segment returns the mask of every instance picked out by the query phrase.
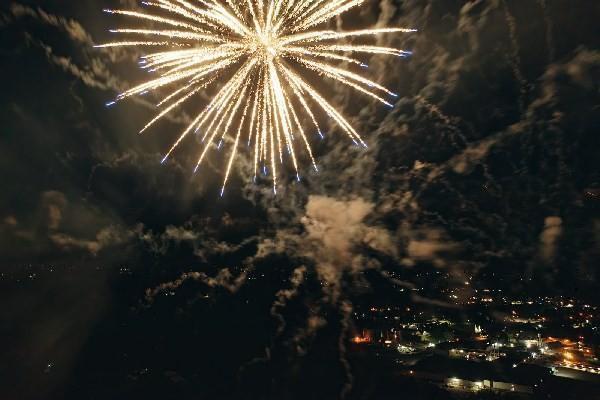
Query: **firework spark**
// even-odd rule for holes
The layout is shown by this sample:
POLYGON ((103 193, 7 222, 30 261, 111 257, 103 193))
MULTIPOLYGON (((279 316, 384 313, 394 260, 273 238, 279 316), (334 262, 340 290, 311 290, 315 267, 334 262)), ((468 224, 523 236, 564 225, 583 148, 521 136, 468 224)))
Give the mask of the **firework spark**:
POLYGON ((350 43, 346 39, 372 36, 384 33, 411 32, 415 30, 402 28, 383 28, 340 32, 317 29, 343 13, 362 4, 364 0, 156 0, 142 2, 150 11, 108 10, 104 12, 135 18, 150 25, 150 29, 136 28, 115 29, 110 32, 131 35, 145 40, 127 40, 103 44, 96 47, 143 46, 165 49, 142 57, 140 61, 141 68, 157 73, 156 77, 117 96, 109 105, 135 95, 142 95, 152 90, 170 88, 170 92, 159 104, 165 108, 142 129, 141 134, 163 117, 218 80, 225 82, 204 108, 185 129, 165 155, 163 163, 191 132, 201 137, 203 148, 196 165, 195 172, 205 158, 209 149, 215 147, 220 150, 226 140, 232 143, 221 192, 223 194, 241 140, 246 141, 253 154, 255 180, 260 168, 266 174, 270 167, 274 194, 277 189, 278 163, 282 165, 284 152, 289 154, 296 176, 300 180, 296 151, 297 146, 305 148, 314 168, 318 171, 301 117, 307 117, 322 138, 322 133, 311 106, 317 106, 346 133, 355 144, 366 145, 361 137, 344 117, 308 81, 304 75, 311 73, 334 80, 361 92, 391 107, 385 96, 397 97, 395 93, 351 70, 366 67, 354 54, 380 54, 405 57, 411 53, 396 48, 350 43), (345 63, 344 69, 331 63, 345 63))

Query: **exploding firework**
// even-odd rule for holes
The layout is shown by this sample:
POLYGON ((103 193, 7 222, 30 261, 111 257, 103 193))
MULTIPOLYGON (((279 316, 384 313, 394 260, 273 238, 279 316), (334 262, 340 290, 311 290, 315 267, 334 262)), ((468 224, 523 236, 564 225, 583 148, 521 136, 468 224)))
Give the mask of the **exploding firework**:
POLYGON ((322 138, 322 133, 312 107, 316 106, 341 128, 355 144, 367 147, 362 138, 341 114, 304 76, 311 73, 337 81, 392 107, 386 96, 397 97, 395 93, 352 70, 368 67, 353 54, 381 54, 404 57, 411 53, 396 48, 350 43, 348 39, 373 36, 384 33, 411 32, 415 30, 400 28, 382 28, 340 32, 317 29, 343 13, 362 4, 365 0, 226 0, 222 2, 215 0, 156 0, 142 2, 150 11, 104 10, 109 13, 132 17, 150 24, 151 28, 131 28, 115 29, 110 32, 137 36, 145 40, 127 40, 104 44, 96 47, 141 46, 165 49, 142 57, 140 63, 142 68, 158 74, 154 78, 120 94, 107 106, 132 96, 144 94, 151 90, 170 88, 170 93, 157 104, 165 108, 142 129, 140 134, 169 113, 218 80, 224 82, 202 111, 198 113, 168 151, 162 161, 166 160, 182 141, 192 132, 200 137, 203 147, 194 171, 200 166, 210 148, 221 149, 226 140, 232 144, 221 191, 222 196, 241 140, 246 141, 254 159, 254 180, 261 168, 266 176, 270 167, 274 194, 277 189, 278 163, 283 164, 284 153, 288 153, 299 181, 300 179, 296 151, 297 146, 305 148, 314 168, 318 171, 302 119, 308 119, 322 138), (345 63, 345 69, 333 64, 345 63))

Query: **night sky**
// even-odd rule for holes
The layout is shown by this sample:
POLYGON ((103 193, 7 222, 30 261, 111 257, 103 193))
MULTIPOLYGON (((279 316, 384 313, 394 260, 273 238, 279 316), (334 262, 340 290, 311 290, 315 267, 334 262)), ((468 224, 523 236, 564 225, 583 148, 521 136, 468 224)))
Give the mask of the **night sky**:
POLYGON ((562 294, 598 303, 600 244, 600 2, 593 0, 373 0, 337 21, 340 28, 397 26, 417 28, 417 33, 381 36, 377 43, 414 51, 411 58, 372 56, 365 74, 400 94, 392 110, 338 84, 321 87, 361 133, 369 149, 357 148, 334 124, 325 122, 325 139, 310 135, 320 173, 311 172, 308 158, 301 157, 303 179, 299 184, 291 168, 283 171, 277 196, 273 195, 268 176, 252 183, 252 164, 244 148, 223 198, 219 196, 226 156, 215 151, 195 176, 192 168, 202 147, 191 138, 162 166, 160 160, 210 91, 140 136, 136 133, 156 114, 154 94, 106 107, 116 94, 147 78, 136 65, 137 50, 96 49, 93 45, 114 39, 107 31, 123 21, 102 12, 103 7, 137 7, 135 0, 5 1, 0 5, 0 106, 0 167, 2 174, 0 208, 0 398, 5 399, 334 399, 347 392, 358 398, 372 398, 353 385, 356 368, 347 366, 344 342, 353 330, 352 310, 362 304, 406 304, 424 307, 451 307, 444 300, 426 294, 430 286, 500 287, 511 293, 562 294), (406 296, 398 288, 425 287, 420 295, 406 296), (441 279, 423 279, 420 271, 440 271, 441 279))

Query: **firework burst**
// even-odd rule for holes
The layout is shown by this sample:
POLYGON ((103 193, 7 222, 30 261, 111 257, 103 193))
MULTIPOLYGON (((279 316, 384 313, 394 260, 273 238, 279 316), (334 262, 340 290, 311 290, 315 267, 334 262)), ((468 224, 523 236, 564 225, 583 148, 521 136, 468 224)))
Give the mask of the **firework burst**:
POLYGON ((296 147, 304 147, 314 168, 318 171, 301 117, 308 119, 322 138, 322 133, 312 107, 316 106, 341 128, 355 144, 367 147, 362 138, 334 106, 308 82, 304 75, 311 72, 344 84, 391 107, 390 98, 398 95, 352 70, 367 67, 355 56, 362 54, 380 54, 403 57, 411 53, 395 48, 353 43, 347 39, 372 36, 384 33, 411 32, 415 30, 400 28, 383 28, 340 32, 318 28, 343 13, 362 4, 365 0, 155 0, 143 2, 149 12, 122 10, 104 10, 108 13, 131 17, 147 23, 151 27, 114 29, 110 32, 132 35, 143 40, 127 40, 103 44, 96 47, 145 46, 159 50, 140 59, 141 68, 158 74, 153 78, 119 95, 110 105, 132 96, 163 88, 171 91, 157 104, 165 108, 139 132, 144 132, 157 121, 218 80, 224 82, 202 111, 196 115, 165 155, 163 163, 190 133, 199 135, 203 148, 196 164, 195 172, 211 148, 221 149, 226 141, 232 144, 221 191, 222 196, 241 141, 245 141, 253 154, 255 179, 261 168, 265 175, 270 167, 274 194, 277 189, 278 164, 283 164, 284 152, 288 154, 299 181, 296 147))

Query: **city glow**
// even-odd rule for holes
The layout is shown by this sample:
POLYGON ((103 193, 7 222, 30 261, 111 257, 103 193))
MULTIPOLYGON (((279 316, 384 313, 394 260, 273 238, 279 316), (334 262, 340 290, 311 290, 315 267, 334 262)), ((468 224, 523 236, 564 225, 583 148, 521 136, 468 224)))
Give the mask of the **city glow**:
POLYGON ((363 343, 370 343, 371 340, 370 337, 366 336, 368 337, 359 336, 355 336, 352 340, 353 340, 353 342, 358 344, 363 343))
POLYGON ((163 110, 143 128, 142 133, 167 114, 210 86, 219 86, 211 100, 179 136, 163 158, 163 163, 190 133, 198 135, 203 147, 196 164, 196 171, 205 159, 209 149, 230 147, 221 195, 229 178, 240 142, 245 142, 253 155, 254 179, 260 172, 271 175, 274 193, 276 193, 278 170, 283 164, 283 157, 286 152, 300 181, 296 148, 304 147, 316 171, 317 166, 311 150, 310 138, 313 134, 323 136, 314 107, 318 108, 357 145, 367 147, 360 135, 342 115, 307 79, 307 75, 319 76, 345 85, 390 107, 397 94, 359 74, 368 66, 358 58, 362 55, 387 55, 406 58, 410 52, 394 48, 354 42, 381 34, 415 31, 403 28, 383 28, 347 31, 337 31, 321 28, 338 16, 363 4, 364 0, 251 0, 241 1, 223 0, 156 0, 143 2, 149 12, 122 10, 104 10, 109 13, 134 18, 145 24, 141 27, 114 29, 110 31, 135 38, 103 44, 97 47, 134 46, 161 50, 142 57, 140 66, 157 76, 119 95, 107 106, 132 96, 159 89, 169 89, 169 94, 158 103, 163 110), (305 126, 304 119, 310 122, 311 128, 305 126))

